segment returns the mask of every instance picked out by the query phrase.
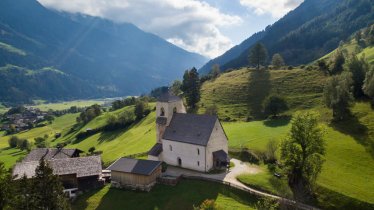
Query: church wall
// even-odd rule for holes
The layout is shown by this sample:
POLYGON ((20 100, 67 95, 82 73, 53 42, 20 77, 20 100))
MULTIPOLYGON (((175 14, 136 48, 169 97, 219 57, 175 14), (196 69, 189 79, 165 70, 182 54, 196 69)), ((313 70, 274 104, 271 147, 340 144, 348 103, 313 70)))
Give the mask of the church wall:
POLYGON ((171 141, 163 139, 163 148, 162 157, 163 161, 170 165, 176 166, 180 166, 178 164, 178 157, 182 159, 182 163, 181 167, 194 170, 205 172, 205 148, 204 146, 188 144, 180 142, 171 141), (172 151, 170 151, 170 146, 172 147, 172 151), (198 148, 199 150, 199 155, 198 152, 198 148))
POLYGON ((219 121, 217 120, 216 122, 209 141, 207 147, 206 159, 207 163, 207 166, 210 170, 213 166, 213 152, 221 150, 224 150, 228 155, 228 141, 223 129, 219 121))

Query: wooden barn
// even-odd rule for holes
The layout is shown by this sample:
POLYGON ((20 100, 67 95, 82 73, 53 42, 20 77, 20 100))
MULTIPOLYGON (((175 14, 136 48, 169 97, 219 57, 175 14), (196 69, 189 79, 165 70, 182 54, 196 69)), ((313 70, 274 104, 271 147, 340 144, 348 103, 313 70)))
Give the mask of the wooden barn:
MULTIPOLYGON (((86 157, 64 158, 56 159, 52 158, 45 160, 48 165, 52 168, 53 174, 58 175, 64 187, 64 191, 68 193, 70 197, 74 197, 76 191, 83 191, 100 187, 104 185, 104 181, 101 176, 102 169, 100 156, 90 156, 86 157)), ((13 175, 15 180, 22 178, 25 174, 27 178, 31 178, 35 176, 35 171, 39 164, 39 161, 27 161, 32 158, 28 157, 25 160, 16 164, 13 169, 13 175)))
POLYGON ((144 191, 150 191, 152 187, 156 184, 156 179, 161 176, 162 171, 161 170, 161 161, 146 160, 142 160, 126 158, 120 158, 107 168, 111 171, 111 182, 113 187, 121 188, 125 188, 136 189, 144 191))

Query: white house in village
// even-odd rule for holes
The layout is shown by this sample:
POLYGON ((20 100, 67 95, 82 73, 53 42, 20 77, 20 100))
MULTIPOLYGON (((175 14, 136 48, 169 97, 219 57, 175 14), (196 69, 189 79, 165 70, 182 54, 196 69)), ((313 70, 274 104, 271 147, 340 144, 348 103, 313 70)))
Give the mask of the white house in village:
POLYGON ((188 114, 180 97, 165 94, 157 100, 156 111, 157 117, 156 121, 157 133, 157 141, 148 154, 148 159, 167 162, 167 164, 204 172, 207 172, 213 169, 218 168, 226 167, 229 162, 228 155, 228 140, 226 135, 220 122, 216 116, 206 115, 188 114))

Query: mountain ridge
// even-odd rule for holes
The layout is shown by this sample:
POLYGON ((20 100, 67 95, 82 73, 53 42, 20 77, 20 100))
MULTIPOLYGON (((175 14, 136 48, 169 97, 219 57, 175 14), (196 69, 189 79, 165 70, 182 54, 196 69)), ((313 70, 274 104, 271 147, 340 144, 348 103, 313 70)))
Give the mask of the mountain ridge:
MULTIPOLYGON (((52 67, 57 69, 88 83, 97 88, 111 90, 103 96, 112 95, 120 96, 129 95, 138 95, 158 86, 165 85, 182 76, 185 70, 194 66, 200 66, 207 60, 203 56, 186 51, 153 34, 141 30, 133 24, 127 23, 116 23, 105 19, 79 14, 73 14, 47 9, 35 0, 2 0, 0 4, 0 40, 3 44, 0 48, 0 67, 9 64, 29 69, 41 69, 45 67, 52 67), (17 49, 25 54, 11 53, 10 49, 17 49)), ((97 95, 95 91, 87 94, 87 98, 97 95)), ((70 98, 70 94, 65 97, 70 98)))
MULTIPOLYGON (((345 0, 341 1, 337 0, 306 0, 298 7, 273 24, 269 26, 263 31, 264 35, 261 39, 255 40, 263 43, 268 49, 270 58, 274 53, 280 53, 284 58, 287 64, 292 65, 306 64, 324 55, 333 50, 339 45, 340 41, 348 38, 351 34, 360 29, 365 27, 374 21, 374 4, 368 0, 356 0, 358 1, 345 0)), ((221 56, 230 61, 226 62, 221 62, 215 58, 198 71, 204 74, 209 73, 212 65, 218 63, 223 71, 232 68, 239 68, 248 65, 248 54, 252 45, 248 46, 243 46, 244 49, 239 56, 233 57, 227 52, 221 56)))

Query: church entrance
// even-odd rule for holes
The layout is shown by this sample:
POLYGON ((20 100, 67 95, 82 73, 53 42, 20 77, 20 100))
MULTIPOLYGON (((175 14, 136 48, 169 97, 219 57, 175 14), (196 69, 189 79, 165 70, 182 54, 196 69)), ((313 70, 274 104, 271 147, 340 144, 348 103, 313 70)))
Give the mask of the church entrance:
POLYGON ((181 158, 178 157, 178 166, 182 167, 180 166, 182 166, 182 162, 181 158))

